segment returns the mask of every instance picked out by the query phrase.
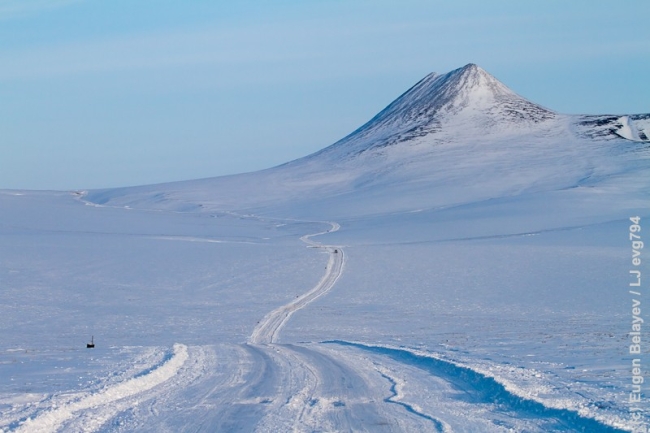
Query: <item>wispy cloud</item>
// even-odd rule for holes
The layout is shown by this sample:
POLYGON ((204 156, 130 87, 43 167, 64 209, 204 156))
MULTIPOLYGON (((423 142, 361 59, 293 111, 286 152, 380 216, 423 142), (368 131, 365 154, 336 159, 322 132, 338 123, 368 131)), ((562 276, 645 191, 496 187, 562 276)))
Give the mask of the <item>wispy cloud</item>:
POLYGON ((0 19, 10 19, 20 17, 68 6, 74 4, 83 2, 85 0, 0 0, 0 19))
POLYGON ((245 29, 227 30, 212 29, 204 31, 164 32, 147 34, 114 36, 109 38, 40 46, 15 50, 8 49, 0 53, 0 62, 4 65, 0 73, 0 80, 15 79, 26 79, 94 73, 126 71, 212 64, 217 65, 227 65, 247 63, 251 62, 261 64, 276 61, 295 59, 297 56, 308 55, 306 51, 289 50, 281 52, 271 49, 269 39, 265 40, 260 33, 245 29))
MULTIPOLYGON (((149 32, 113 35, 78 41, 41 41, 35 46, 0 49, 0 81, 20 79, 37 79, 109 72, 122 72, 190 67, 214 66, 224 68, 254 64, 261 75, 269 72, 268 68, 282 64, 285 68, 303 64, 314 79, 318 75, 336 76, 374 68, 386 72, 424 61, 416 43, 404 43, 416 35, 416 40, 430 40, 427 35, 450 31, 460 27, 485 25, 488 20, 465 18, 438 20, 412 19, 394 22, 358 23, 342 18, 338 26, 333 26, 329 18, 310 18, 300 22, 280 20, 272 23, 249 23, 245 25, 217 25, 210 27, 171 30, 157 29, 149 32), (386 54, 391 53, 395 61, 385 62, 386 54)), ((501 20, 512 21, 510 16, 501 20)), ((436 46, 435 37, 431 43, 436 46)))
MULTIPOLYGON (((0 49, 0 81, 65 77, 88 74, 158 71, 186 68, 203 69, 211 73, 218 69, 234 79, 240 76, 243 69, 251 71, 247 79, 268 79, 275 70, 277 81, 287 74, 277 72, 301 69, 300 77, 313 80, 321 76, 334 77, 375 70, 384 72, 416 70, 423 74, 434 68, 444 71, 469 61, 495 64, 557 62, 604 57, 611 58, 647 55, 650 49, 643 39, 611 37, 605 41, 572 33, 571 26, 562 26, 562 32, 551 26, 550 18, 541 18, 525 13, 505 13, 492 16, 461 16, 435 18, 409 17, 393 21, 385 20, 358 23, 351 18, 337 18, 336 26, 332 25, 332 17, 311 17, 300 21, 279 19, 272 22, 231 23, 189 28, 158 28, 140 33, 106 35, 73 41, 40 41, 35 45, 0 49), (529 27, 540 31, 525 31, 529 27), (551 44, 559 49, 548 49, 551 44), (516 38, 512 37, 513 32, 520 35, 516 38), (477 43, 477 34, 483 35, 477 43)), ((66 6, 83 0, 50 0, 0 1, 0 16, 66 6)))
MULTIPOLYGON (((311 66, 320 65, 331 75, 341 66, 330 65, 332 59, 349 63, 348 68, 357 67, 356 59, 375 51, 384 49, 382 45, 364 44, 345 50, 338 48, 351 38, 366 38, 369 42, 376 37, 375 29, 355 28, 356 34, 348 29, 332 32, 322 23, 302 23, 289 28, 281 23, 250 26, 226 26, 198 29, 166 31, 116 35, 82 41, 44 42, 32 47, 8 48, 0 51, 0 81, 20 79, 36 79, 108 72, 121 72, 190 67, 214 66, 226 68, 245 65, 255 65, 261 75, 266 67, 282 64, 286 65, 304 62, 311 66)), ((384 28, 381 33, 402 31, 401 25, 394 28, 384 28)))

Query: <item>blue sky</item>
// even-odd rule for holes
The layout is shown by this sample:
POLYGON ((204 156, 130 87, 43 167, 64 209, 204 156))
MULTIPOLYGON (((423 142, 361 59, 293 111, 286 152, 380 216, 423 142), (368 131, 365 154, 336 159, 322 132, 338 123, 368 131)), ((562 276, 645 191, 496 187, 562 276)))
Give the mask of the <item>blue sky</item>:
POLYGON ((357 1, 148 1, 0 0, 0 188, 33 189, 72 189, 123 186, 208 177, 267 168, 326 147, 358 127, 429 72, 446 72, 473 61, 524 97, 564 113, 650 113, 650 32, 646 17, 650 16, 650 2, 540 1, 357 1))

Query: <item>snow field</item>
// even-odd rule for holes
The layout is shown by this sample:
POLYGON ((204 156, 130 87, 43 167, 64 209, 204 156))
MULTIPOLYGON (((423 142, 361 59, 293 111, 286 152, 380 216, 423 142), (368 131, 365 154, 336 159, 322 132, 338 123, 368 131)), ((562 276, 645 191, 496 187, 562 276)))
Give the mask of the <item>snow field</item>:
POLYGON ((631 215, 649 221, 648 190, 647 116, 575 116, 558 114, 521 98, 477 66, 471 64, 444 75, 430 74, 354 133, 316 154, 256 173, 159 185, 71 193, 19 191, 0 192, 0 356, 0 429, 8 430, 144 432, 207 431, 249 431, 616 432, 633 430, 626 403, 629 387, 629 298, 627 288, 630 255, 627 229, 631 215), (92 334, 99 346, 90 352, 82 348, 92 334))

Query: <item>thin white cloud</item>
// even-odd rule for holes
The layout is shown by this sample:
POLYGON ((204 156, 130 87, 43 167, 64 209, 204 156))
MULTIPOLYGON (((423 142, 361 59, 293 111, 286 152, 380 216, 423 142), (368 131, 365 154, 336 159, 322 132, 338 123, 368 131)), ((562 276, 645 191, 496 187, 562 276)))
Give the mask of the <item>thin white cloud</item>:
POLYGON ((10 19, 29 15, 45 11, 69 6, 83 1, 85 0, 0 0, 0 19, 10 19))
POLYGON ((337 38, 341 44, 350 36, 346 33, 330 34, 308 32, 302 29, 297 32, 309 34, 303 38, 296 38, 295 29, 288 30, 280 24, 264 26, 208 29, 113 36, 109 38, 74 42, 69 42, 18 49, 7 49, 0 51, 0 81, 19 79, 35 79, 107 72, 119 72, 209 65, 223 67, 239 65, 259 65, 261 72, 265 66, 299 61, 313 62, 331 55, 341 55, 338 44, 328 45, 321 42, 325 40, 330 44, 337 38))
MULTIPOLYGON (((384 53, 387 49, 406 63, 409 57, 414 58, 411 45, 402 46, 399 42, 412 33, 426 35, 432 33, 432 28, 449 30, 461 24, 456 20, 443 20, 436 22, 415 19, 408 24, 401 22, 372 25, 347 23, 333 30, 327 20, 314 19, 290 24, 279 22, 271 24, 169 31, 114 36, 103 39, 58 43, 43 42, 37 46, 16 49, 6 48, 0 52, 0 81, 19 79, 35 79, 107 72, 117 72, 208 65, 229 67, 235 65, 256 64, 262 71, 265 66, 282 63, 304 62, 312 66, 320 65, 330 77, 342 71, 367 67, 375 58, 382 70, 402 68, 394 62, 386 64, 384 53), (347 49, 339 48, 348 45, 347 49)), ((310 67, 313 74, 319 72, 310 67)), ((473 19, 470 24, 478 25, 473 19)))
MULTIPOLYGON (((113 36, 102 39, 54 43, 43 42, 37 46, 16 49, 6 48, 0 51, 0 81, 72 76, 83 74, 171 69, 178 67, 215 67, 225 72, 243 65, 255 65, 260 77, 274 67, 285 69, 300 66, 313 80, 318 74, 331 77, 375 68, 382 71, 401 70, 427 65, 443 70, 458 66, 463 62, 482 62, 487 52, 492 63, 513 61, 530 63, 617 56, 648 54, 650 47, 642 41, 611 39, 606 43, 590 40, 572 40, 568 35, 561 49, 550 50, 545 36, 533 31, 514 39, 508 29, 537 25, 534 16, 505 14, 491 17, 456 17, 452 19, 426 19, 418 17, 395 22, 359 23, 344 20, 333 30, 327 18, 240 26, 225 26, 113 36), (477 44, 477 34, 484 35, 477 44), (447 60, 447 64, 440 64, 443 58, 447 60)), ((34 8, 69 4, 77 0, 42 1, 25 1, 34 8)), ((3 7, 8 10, 22 1, 0 2, 0 15, 3 7)))

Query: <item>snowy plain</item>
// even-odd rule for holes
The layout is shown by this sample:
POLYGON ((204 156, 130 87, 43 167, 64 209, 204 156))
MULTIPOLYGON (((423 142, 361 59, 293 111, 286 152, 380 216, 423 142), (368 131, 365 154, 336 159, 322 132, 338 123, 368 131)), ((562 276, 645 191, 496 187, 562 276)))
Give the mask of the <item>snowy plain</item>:
POLYGON ((631 321, 629 217, 639 216, 644 231, 649 216, 650 158, 644 116, 571 116, 558 114, 520 98, 480 68, 470 65, 444 75, 431 74, 353 134, 316 154, 261 172, 169 184, 93 191, 0 191, 0 275, 0 431, 269 431, 600 432, 645 431, 650 407, 643 397, 641 422, 633 422, 628 404, 632 376, 629 350, 631 321), (93 335, 96 348, 84 348, 93 335))

